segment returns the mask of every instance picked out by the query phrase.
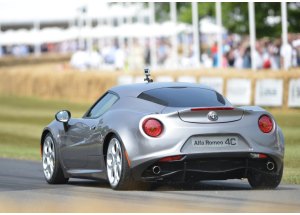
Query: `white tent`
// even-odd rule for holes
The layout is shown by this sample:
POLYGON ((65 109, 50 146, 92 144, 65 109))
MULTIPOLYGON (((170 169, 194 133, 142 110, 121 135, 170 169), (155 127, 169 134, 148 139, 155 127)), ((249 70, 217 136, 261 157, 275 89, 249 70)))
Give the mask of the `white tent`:
POLYGON ((204 18, 200 20, 200 32, 203 34, 216 34, 220 32, 222 32, 222 34, 228 33, 227 32, 227 31, 224 27, 220 28, 214 21, 213 19, 208 18, 204 18))
POLYGON ((172 22, 167 22, 162 24, 157 24, 151 25, 139 23, 131 24, 126 24, 119 27, 105 26, 98 26, 93 28, 89 27, 79 28, 74 27, 66 29, 61 29, 56 27, 52 28, 45 28, 38 31, 34 29, 29 30, 23 29, 15 30, 11 30, 4 32, 0 33, 0 44, 5 45, 11 45, 26 44, 30 45, 46 43, 50 43, 61 42, 69 40, 76 39, 79 37, 86 38, 93 38, 97 39, 101 38, 124 37, 131 38, 135 37, 136 38, 163 37, 171 36, 178 33, 183 32, 190 32, 192 27, 185 24, 178 24, 175 26, 172 22))

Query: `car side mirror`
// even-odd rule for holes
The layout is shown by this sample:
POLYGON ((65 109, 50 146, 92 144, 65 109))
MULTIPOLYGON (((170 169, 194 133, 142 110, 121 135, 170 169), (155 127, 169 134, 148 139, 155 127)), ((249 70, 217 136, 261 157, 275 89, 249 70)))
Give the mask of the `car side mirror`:
POLYGON ((60 111, 55 114, 55 118, 58 122, 62 122, 64 126, 64 130, 67 131, 69 126, 68 127, 68 123, 71 117, 71 115, 70 111, 66 110, 62 110, 60 111))

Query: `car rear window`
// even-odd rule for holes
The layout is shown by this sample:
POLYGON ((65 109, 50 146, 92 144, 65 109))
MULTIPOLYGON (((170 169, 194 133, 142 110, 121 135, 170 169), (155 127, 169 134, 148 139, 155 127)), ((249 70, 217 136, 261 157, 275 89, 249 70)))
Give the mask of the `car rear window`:
POLYGON ((165 106, 172 107, 205 107, 224 106, 226 103, 226 101, 222 95, 217 92, 212 90, 194 87, 169 87, 167 88, 162 88, 145 91, 138 96, 138 98, 146 100, 155 103, 165 106))

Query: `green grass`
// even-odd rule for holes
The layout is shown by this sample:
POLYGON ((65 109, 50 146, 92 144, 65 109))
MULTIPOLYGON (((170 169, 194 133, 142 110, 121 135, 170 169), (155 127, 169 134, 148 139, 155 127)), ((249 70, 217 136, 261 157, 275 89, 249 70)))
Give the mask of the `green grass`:
POLYGON ((91 104, 82 104, 51 100, 44 100, 35 98, 21 97, 6 97, 0 96, 0 157, 27 159, 36 160, 40 159, 40 150, 39 146, 40 136, 44 127, 54 119, 54 115, 58 110, 67 109, 71 111, 73 117, 78 117, 82 116, 91 104))
MULTIPOLYGON (((67 109, 71 111, 73 117, 81 117, 92 103, 82 104, 63 101, 47 100, 24 97, 8 97, 0 96, 0 157, 36 160, 40 160, 40 150, 39 146, 40 136, 44 127, 54 119, 54 114, 61 109, 67 109)), ((300 184, 300 110, 285 111, 279 110, 270 110, 275 117, 282 129, 285 137, 286 145, 284 179, 285 184, 286 183, 300 184)))
POLYGON ((296 184, 300 184, 300 109, 296 110, 290 110, 286 111, 282 110, 270 110, 274 116, 277 122, 280 126, 282 128, 285 139, 286 148, 285 149, 285 159, 284 178, 284 182, 289 183, 296 184))

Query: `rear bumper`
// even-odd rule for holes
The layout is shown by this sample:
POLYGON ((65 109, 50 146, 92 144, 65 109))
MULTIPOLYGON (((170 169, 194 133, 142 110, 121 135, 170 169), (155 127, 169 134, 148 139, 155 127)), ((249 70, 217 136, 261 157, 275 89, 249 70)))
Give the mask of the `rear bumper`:
POLYGON ((277 174, 282 165, 281 161, 271 156, 264 158, 252 158, 249 152, 243 153, 217 153, 184 155, 184 156, 180 161, 160 162, 159 159, 153 159, 137 166, 132 169, 132 175, 137 180, 152 182, 156 182, 160 181, 165 182, 184 182, 189 181, 212 180, 220 180, 242 178, 246 178, 250 172, 256 171, 271 174, 277 174), (274 163, 274 169, 271 170, 266 167, 268 162, 274 163), (160 171, 159 173, 153 173, 153 167, 159 167, 160 171))

